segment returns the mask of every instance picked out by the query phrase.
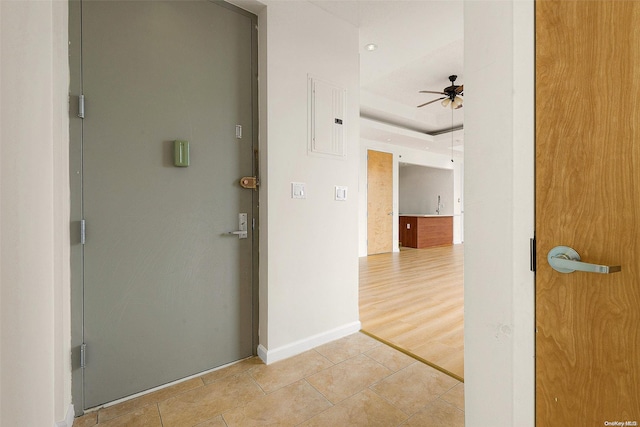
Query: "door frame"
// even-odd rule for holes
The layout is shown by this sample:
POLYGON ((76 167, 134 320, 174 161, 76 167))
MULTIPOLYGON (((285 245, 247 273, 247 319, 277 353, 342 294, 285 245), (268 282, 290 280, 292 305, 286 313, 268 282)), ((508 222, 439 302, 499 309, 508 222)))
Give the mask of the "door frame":
MULTIPOLYGON (((69 167, 70 193, 70 270, 71 300, 70 310, 71 348, 71 392, 76 417, 84 413, 84 377, 81 365, 81 349, 84 333, 83 269, 84 265, 83 246, 80 242, 80 221, 83 217, 83 173, 82 166, 83 157, 82 146, 83 124, 78 115, 78 95, 82 93, 81 31, 82 24, 81 17, 81 0, 72 0, 68 2, 69 66, 70 79, 69 86, 69 167)), ((254 176, 259 177, 258 126, 258 17, 254 14, 238 7, 220 0, 209 0, 216 4, 249 18, 252 24, 251 46, 252 102, 252 134, 253 164, 254 176)), ((259 197, 258 190, 247 190, 253 192, 252 202, 253 214, 252 253, 252 351, 256 356, 259 342, 258 332, 259 320, 259 197)))
POLYGON ((464 186, 465 208, 465 414, 471 425, 514 426, 535 426, 535 349, 534 296, 535 275, 530 269, 529 239, 534 237, 534 109, 535 55, 534 0, 520 0, 479 2, 468 0, 464 4, 465 98, 465 166, 464 186))

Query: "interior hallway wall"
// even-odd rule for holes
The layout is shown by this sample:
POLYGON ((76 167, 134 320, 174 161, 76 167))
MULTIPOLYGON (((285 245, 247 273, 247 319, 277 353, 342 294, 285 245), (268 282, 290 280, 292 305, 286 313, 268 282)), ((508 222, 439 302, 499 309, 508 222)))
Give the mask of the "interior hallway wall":
POLYGON ((68 86, 67 2, 44 0, 40 1, 0 1, 0 286, 0 426, 53 426, 56 421, 65 425, 74 412, 70 409, 71 393, 69 274, 69 206, 67 94, 68 86))
POLYGON ((261 104, 260 143, 261 156, 260 233, 260 356, 270 362, 298 353, 319 344, 359 330, 358 295, 358 208, 359 62, 358 29, 306 1, 264 1, 266 7, 259 14, 260 44, 260 59, 259 81, 261 104), (346 89, 346 158, 331 158, 307 153, 308 121, 308 94, 307 79, 309 75, 346 89), (306 199, 292 199, 291 182, 306 183, 306 199), (348 186, 348 200, 334 201, 335 186, 348 186))
POLYGON ((534 236, 534 42, 535 38, 533 1, 526 0, 496 1, 467 0, 465 4, 465 169, 464 173, 465 207, 465 412, 468 426, 526 427, 535 425, 534 273, 529 270, 529 239, 534 236))

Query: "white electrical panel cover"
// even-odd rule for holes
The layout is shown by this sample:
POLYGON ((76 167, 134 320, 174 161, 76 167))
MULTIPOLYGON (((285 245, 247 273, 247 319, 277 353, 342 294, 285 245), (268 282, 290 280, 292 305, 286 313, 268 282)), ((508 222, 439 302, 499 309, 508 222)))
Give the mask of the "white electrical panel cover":
POLYGON ((328 82, 309 76, 308 81, 309 89, 308 100, 309 121, 308 125, 309 143, 309 152, 334 157, 346 157, 345 136, 345 124, 344 120, 346 99, 346 90, 328 82))

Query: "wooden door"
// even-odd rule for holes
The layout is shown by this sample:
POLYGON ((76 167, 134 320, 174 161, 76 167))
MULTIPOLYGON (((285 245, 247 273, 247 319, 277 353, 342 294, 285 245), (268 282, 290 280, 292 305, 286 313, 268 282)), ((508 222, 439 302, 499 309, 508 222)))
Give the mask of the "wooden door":
POLYGON ((393 252, 393 154, 369 150, 367 166, 367 198, 368 202, 367 219, 367 239, 368 255, 393 252))
POLYGON ((538 426, 636 426, 640 419, 640 149, 640 1, 560 1, 536 1, 536 227, 537 249, 536 298, 536 417, 538 426), (579 253, 583 262, 621 266, 621 272, 606 274, 579 272, 561 273, 552 269, 547 260, 547 253, 558 244, 571 247, 579 253))

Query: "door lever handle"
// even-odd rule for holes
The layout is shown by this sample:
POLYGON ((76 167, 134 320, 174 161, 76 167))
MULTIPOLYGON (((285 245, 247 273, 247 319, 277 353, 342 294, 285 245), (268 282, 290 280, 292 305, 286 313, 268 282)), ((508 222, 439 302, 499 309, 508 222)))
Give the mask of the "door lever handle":
POLYGON ((557 246, 549 251, 547 258, 548 262, 553 269, 562 273, 570 273, 578 271, 607 274, 621 271, 621 266, 611 266, 594 264, 590 263, 582 262, 578 252, 569 247, 563 246, 557 246))
POLYGON ((227 233, 230 235, 237 235, 239 239, 247 239, 248 237, 247 224, 247 213, 240 213, 238 216, 238 226, 239 230, 235 231, 231 231, 227 233))

